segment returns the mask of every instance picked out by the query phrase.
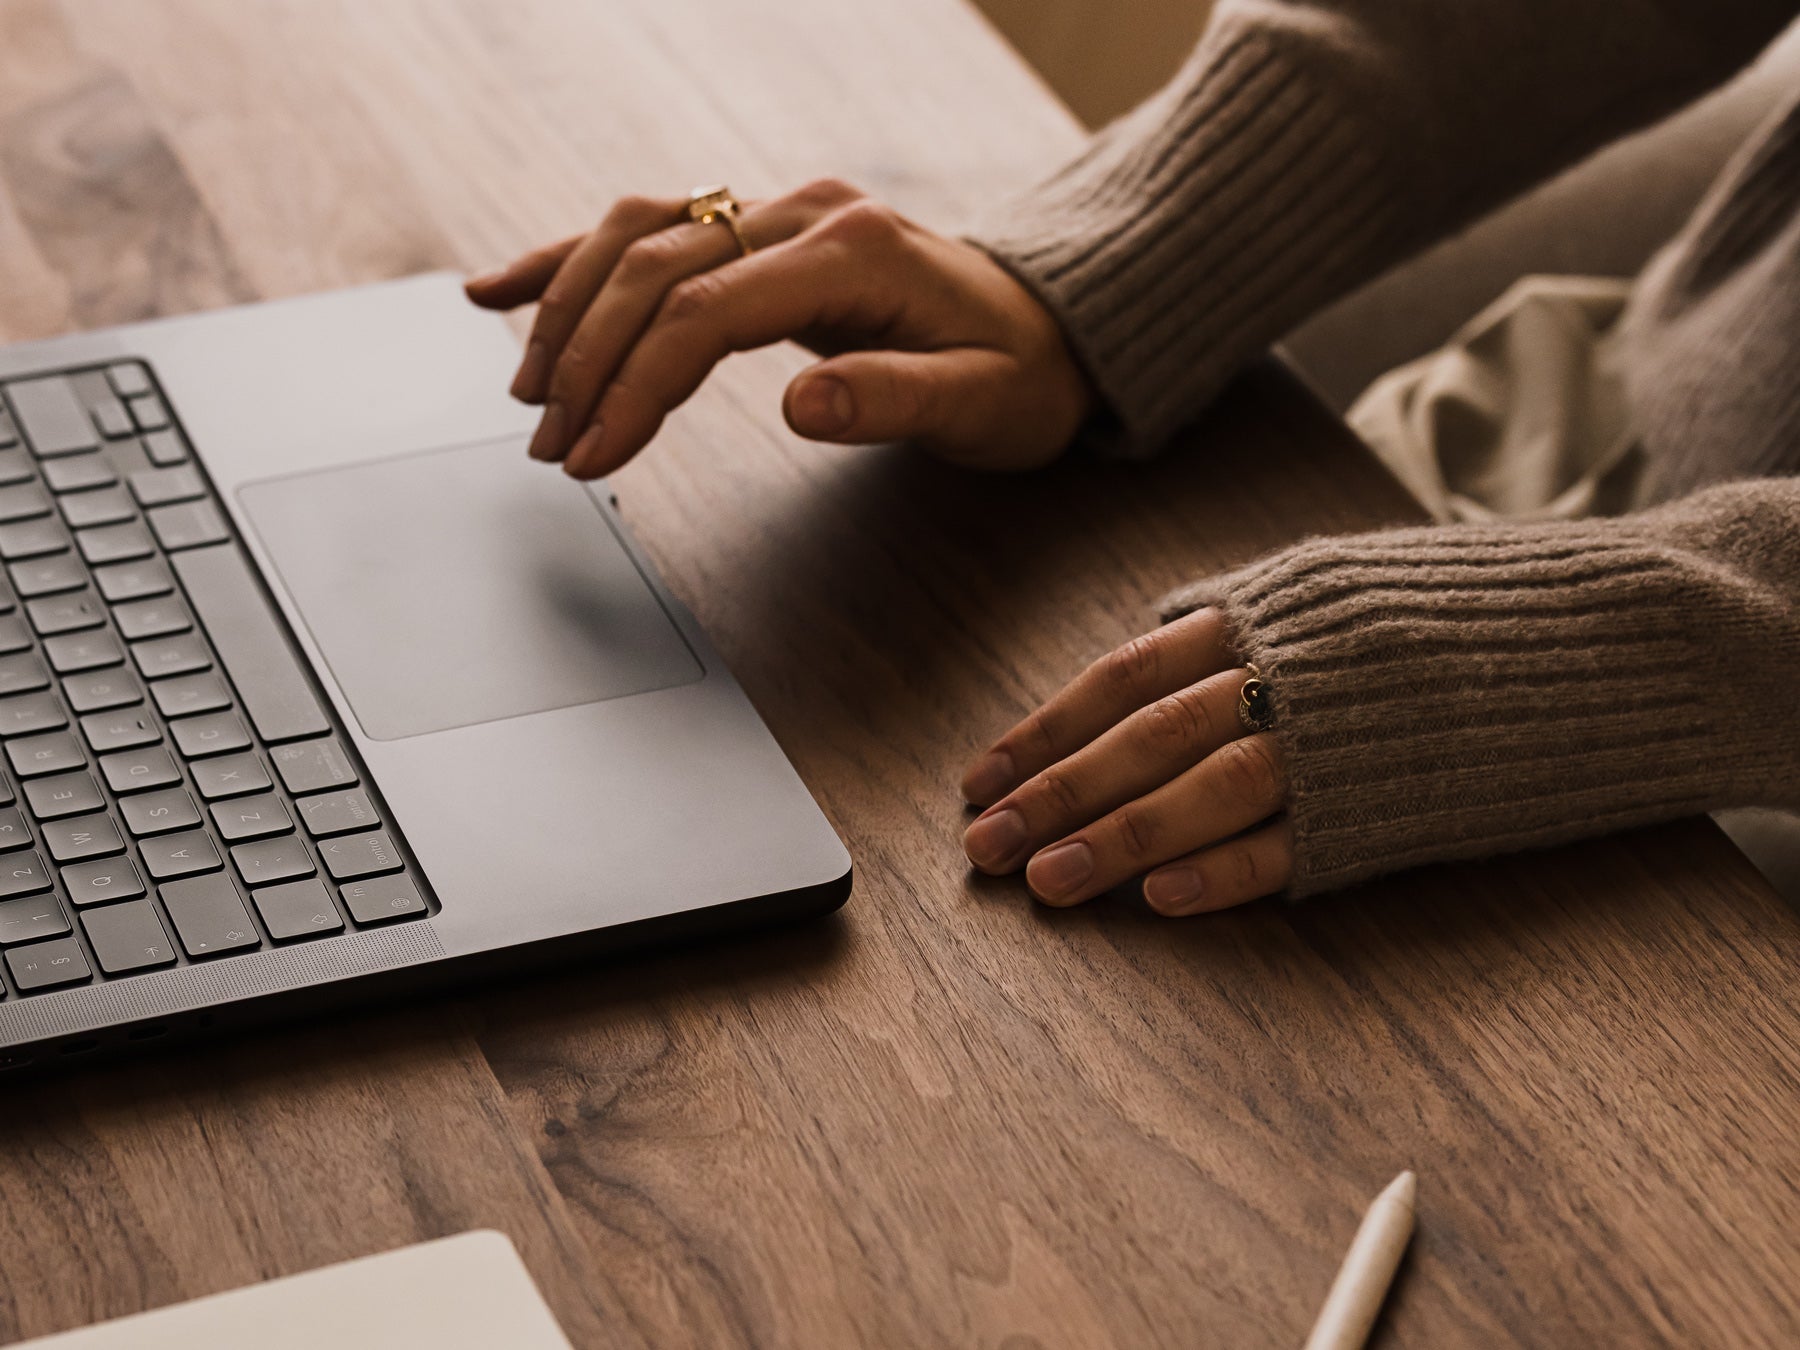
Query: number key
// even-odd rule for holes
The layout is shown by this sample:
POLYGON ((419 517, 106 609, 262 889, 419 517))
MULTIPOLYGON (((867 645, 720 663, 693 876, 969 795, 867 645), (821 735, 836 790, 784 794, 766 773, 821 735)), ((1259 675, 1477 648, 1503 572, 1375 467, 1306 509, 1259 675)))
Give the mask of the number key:
POLYGON ((51 884, 47 868, 40 854, 35 850, 10 854, 0 861, 0 898, 24 895, 49 889, 51 884))
POLYGON ((40 896, 0 901, 0 944, 11 946, 39 939, 67 934, 71 929, 68 920, 54 893, 40 896))
POLYGON ((7 951, 6 962, 20 990, 25 993, 87 980, 91 977, 91 971, 79 943, 71 937, 58 939, 7 951))

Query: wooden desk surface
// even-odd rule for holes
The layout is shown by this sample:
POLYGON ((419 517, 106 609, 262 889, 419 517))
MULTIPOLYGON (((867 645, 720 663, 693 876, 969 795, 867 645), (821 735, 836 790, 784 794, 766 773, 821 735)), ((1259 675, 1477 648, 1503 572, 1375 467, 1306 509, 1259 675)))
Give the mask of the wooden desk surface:
MULTIPOLYGON (((1367 1200, 1404 1163, 1422 1174, 1421 1231, 1380 1337, 1386 1345, 1764 1344, 1800 1336, 1799 923, 1709 826, 1693 824, 1490 866, 1431 869, 1335 898, 1171 924, 1122 899, 1058 914, 964 870, 954 781, 968 755, 1091 657, 1151 623, 1150 600, 1176 581, 1299 535, 1404 518, 1407 504, 1348 439, 1272 371, 1245 381, 1189 448, 1149 468, 1067 467, 1028 479, 975 479, 900 452, 847 452, 799 443, 780 427, 776 394, 796 355, 780 350, 734 360, 618 485, 627 519, 716 639, 856 856, 858 889, 842 916, 807 928, 334 1023, 58 1082, 7 1084, 0 1100, 0 1338, 44 1333, 479 1225, 509 1232, 577 1345, 1297 1345, 1367 1200)), ((725 178, 748 196, 830 170, 944 224, 1067 154, 1075 125, 959 0, 509 1, 0 0, 0 336, 17 338, 450 266, 481 266, 594 219, 613 195, 725 178)))

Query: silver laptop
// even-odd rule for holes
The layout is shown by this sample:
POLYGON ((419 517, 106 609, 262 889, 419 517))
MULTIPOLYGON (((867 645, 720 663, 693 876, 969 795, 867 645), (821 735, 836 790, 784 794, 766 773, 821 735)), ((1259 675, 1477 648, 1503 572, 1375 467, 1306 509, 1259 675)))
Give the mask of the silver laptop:
POLYGON ((517 348, 505 324, 466 305, 456 278, 440 275, 0 348, 0 1036, 0 1069, 18 1069, 571 956, 821 913, 842 904, 851 887, 848 855, 692 617, 671 597, 623 529, 604 486, 583 487, 523 455, 533 416, 505 395, 517 348))

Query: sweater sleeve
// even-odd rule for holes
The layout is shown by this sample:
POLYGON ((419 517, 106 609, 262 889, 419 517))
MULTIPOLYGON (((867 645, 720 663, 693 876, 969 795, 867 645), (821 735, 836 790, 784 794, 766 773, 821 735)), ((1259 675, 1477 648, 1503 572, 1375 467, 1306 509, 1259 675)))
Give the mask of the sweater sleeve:
POLYGON ((1169 615, 1210 604, 1221 607, 1246 659, 1258 664, 1268 682, 1291 785, 1290 812, 1298 861, 1292 894, 1311 894, 1406 866, 1524 849, 1734 805, 1800 806, 1800 478, 1728 484, 1639 515, 1574 522, 1434 527, 1311 540, 1170 597, 1169 615))
POLYGON ((1041 186, 994 211, 971 235, 1053 311, 1113 417, 1119 454, 1148 454, 1202 407, 1241 364, 1338 295, 1599 145, 1690 100, 1746 63, 1797 12, 1794 0, 1223 0, 1196 53, 1168 87, 1095 138, 1082 155, 1041 186))

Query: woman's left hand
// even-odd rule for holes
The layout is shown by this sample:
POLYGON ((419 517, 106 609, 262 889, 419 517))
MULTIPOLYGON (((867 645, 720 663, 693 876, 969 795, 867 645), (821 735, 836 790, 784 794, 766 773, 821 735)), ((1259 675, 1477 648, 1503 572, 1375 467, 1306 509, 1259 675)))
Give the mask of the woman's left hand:
POLYGON ((1248 733, 1238 718, 1238 698, 1247 674, 1233 653, 1219 612, 1203 609, 1128 643, 1095 663, 998 741, 965 775, 962 789, 969 803, 987 808, 964 833, 964 851, 977 869, 997 875, 1023 869, 1036 897, 1055 906, 1075 905, 1141 875, 1146 901, 1162 914, 1183 915, 1224 908, 1281 890, 1290 881, 1294 860, 1291 830, 1283 815, 1288 786, 1281 750, 1271 733, 1248 733))

